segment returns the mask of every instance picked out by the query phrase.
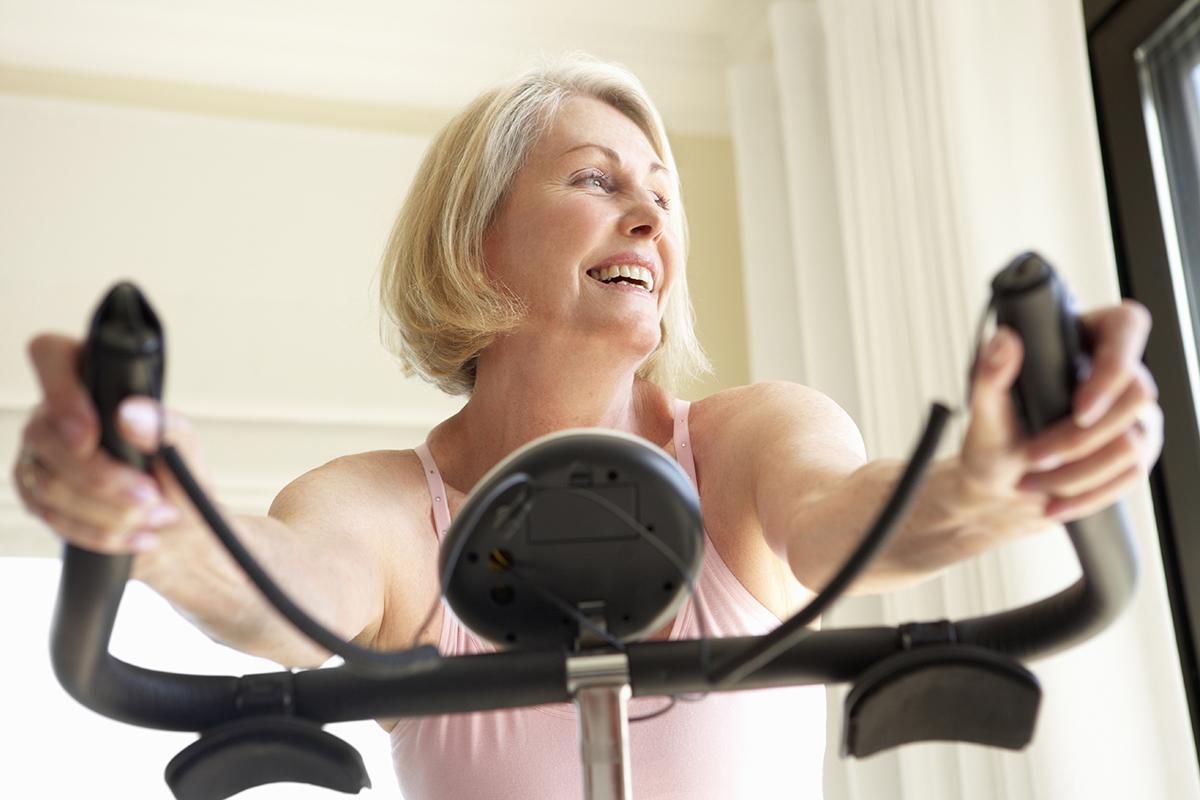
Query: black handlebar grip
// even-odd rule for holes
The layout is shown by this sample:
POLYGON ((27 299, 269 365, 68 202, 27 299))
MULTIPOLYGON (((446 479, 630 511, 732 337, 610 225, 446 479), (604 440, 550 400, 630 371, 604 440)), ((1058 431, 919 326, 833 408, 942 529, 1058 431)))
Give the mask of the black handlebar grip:
MULTIPOLYGON (((132 561, 132 555, 109 555, 86 550, 69 543, 64 546, 63 565, 51 634, 51 662, 61 685, 85 706, 108 716, 137 724, 160 726, 167 700, 179 692, 175 684, 155 673, 126 665, 108 654, 108 645, 132 561)), ((162 331, 157 317, 135 285, 120 282, 105 295, 92 318, 79 363, 81 376, 98 414, 101 446, 115 457, 146 471, 151 459, 135 449, 118 436, 115 415, 120 402, 133 393, 159 398, 163 384, 164 358, 162 331)))
MULTIPOLYGON (((1136 586, 1139 560, 1122 502, 1065 524, 1083 574, 1075 584, 1052 596, 1020 608, 955 623, 957 641, 989 647, 1021 659, 1047 656, 1085 641, 1107 627, 1129 603, 1136 586)), ((1025 353, 1021 371, 1011 391, 1018 414, 1027 432, 1033 435, 1070 414, 1074 392, 1089 370, 1091 344, 1077 314, 1073 298, 1048 263, 1035 253, 1025 253, 1012 260, 993 280, 992 289, 998 324, 1009 325, 1023 339, 1025 353)))
POLYGON ((119 436, 116 426, 116 409, 127 396, 136 394, 161 399, 165 364, 162 328, 156 315, 140 291, 131 283, 123 282, 114 286, 103 299, 92 320, 81 358, 81 376, 97 411, 101 430, 100 443, 109 453, 139 469, 148 470, 150 458, 129 445, 119 436))
POLYGON ((1081 327, 1072 295, 1047 262, 1034 252, 1018 255, 993 279, 992 288, 998 325, 1006 325, 1015 330, 1025 344, 1023 365, 1011 392, 1017 412, 1027 432, 1034 434, 1070 414, 1074 390, 1085 377, 1090 364, 1086 334, 1081 327))

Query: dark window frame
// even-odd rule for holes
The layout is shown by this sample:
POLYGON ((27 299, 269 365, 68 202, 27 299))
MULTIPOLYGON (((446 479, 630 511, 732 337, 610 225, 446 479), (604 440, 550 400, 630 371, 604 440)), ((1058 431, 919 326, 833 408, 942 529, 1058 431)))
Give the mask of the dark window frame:
POLYGON ((1145 359, 1157 382, 1167 427, 1163 454, 1150 479, 1166 581, 1195 741, 1200 755, 1200 584, 1200 511, 1200 436, 1193 393, 1200 389, 1189 384, 1182 337, 1193 335, 1179 324, 1144 117, 1138 67, 1133 53, 1181 6, 1185 0, 1083 0, 1088 33, 1088 49, 1121 293, 1146 305, 1155 317, 1145 359))

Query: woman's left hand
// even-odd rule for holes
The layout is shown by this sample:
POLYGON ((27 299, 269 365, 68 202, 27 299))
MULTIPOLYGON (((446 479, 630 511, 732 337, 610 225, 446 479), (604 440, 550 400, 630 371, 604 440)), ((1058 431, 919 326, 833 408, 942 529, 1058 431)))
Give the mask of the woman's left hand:
POLYGON ((1098 309, 1080 317, 1093 343, 1091 372, 1074 393, 1071 418, 1061 420, 1030 438, 1021 427, 1009 392, 1021 368, 1024 350, 1018 335, 1003 326, 983 349, 974 375, 971 417, 960 457, 965 479, 992 497, 1014 496, 1044 500, 1043 517, 1061 523, 1083 518, 1116 502, 1134 485, 1145 479, 1163 449, 1163 417, 1155 381, 1141 361, 1151 326, 1151 316, 1142 304, 1127 299, 1120 305, 1098 309))

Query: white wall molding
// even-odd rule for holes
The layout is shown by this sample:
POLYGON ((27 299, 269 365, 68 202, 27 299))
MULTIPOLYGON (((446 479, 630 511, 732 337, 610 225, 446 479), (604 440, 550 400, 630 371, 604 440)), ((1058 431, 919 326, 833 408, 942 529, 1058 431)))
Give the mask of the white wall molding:
MULTIPOLYGON (((340 429, 372 428, 377 429, 429 429, 445 417, 429 410, 395 410, 371 406, 285 405, 281 408, 230 402, 225 404, 188 404, 177 409, 193 421, 234 427, 245 426, 290 427, 295 426, 340 429)), ((0 425, 14 424, 25 416, 38 401, 34 396, 21 397, 0 392, 0 425)))
MULTIPOLYGON (((412 414, 406 419, 375 419, 334 409, 318 411, 308 418, 273 416, 250 408, 234 414, 229 408, 220 413, 188 411, 214 482, 209 488, 215 500, 232 513, 264 514, 278 491, 299 475, 341 455, 380 449, 409 449, 424 440, 429 430, 441 420, 433 415, 412 414)), ((7 461, 0 477, 0 556, 57 556, 60 551, 59 541, 47 532, 42 523, 25 512, 13 487, 9 459, 13 458, 30 405, 7 402, 0 405, 0 451, 7 461)))

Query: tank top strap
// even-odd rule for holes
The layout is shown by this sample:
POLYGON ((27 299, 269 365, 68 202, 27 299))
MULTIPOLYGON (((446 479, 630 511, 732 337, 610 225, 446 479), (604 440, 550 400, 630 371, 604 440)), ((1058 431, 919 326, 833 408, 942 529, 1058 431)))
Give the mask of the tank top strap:
POLYGON ((690 401, 683 399, 675 399, 674 404, 674 443, 676 459, 689 476, 694 486, 698 491, 698 486, 688 424, 688 420, 690 409, 690 401))
POLYGON ((428 486, 432 504, 435 532, 439 542, 444 538, 450 526, 450 517, 447 496, 442 478, 430 451, 427 440, 416 447, 415 451, 423 466, 423 472, 428 486))

